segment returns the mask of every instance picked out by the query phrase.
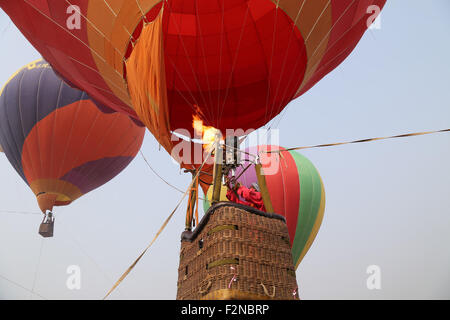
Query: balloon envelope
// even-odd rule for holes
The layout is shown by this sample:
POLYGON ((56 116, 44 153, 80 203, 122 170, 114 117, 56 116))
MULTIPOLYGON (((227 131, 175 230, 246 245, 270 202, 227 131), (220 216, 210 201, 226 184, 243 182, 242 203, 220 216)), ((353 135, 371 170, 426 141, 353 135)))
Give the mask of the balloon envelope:
POLYGON ((0 97, 0 142, 9 161, 21 177, 29 186, 37 197, 41 210, 51 210, 53 205, 66 205, 83 195, 107 182, 121 172, 132 160, 139 150, 143 140, 145 128, 138 125, 127 116, 117 113, 103 113, 86 93, 70 87, 59 78, 45 61, 38 60, 19 70, 4 87, 0 97))
MULTIPOLYGON (((295 151, 287 151, 280 153, 265 153, 271 150, 285 150, 277 146, 259 146, 246 149, 247 154, 260 155, 269 195, 275 213, 283 215, 286 219, 292 250, 294 264, 297 268, 313 242, 321 225, 325 208, 325 194, 322 180, 316 168, 307 158, 295 151)), ((239 177, 238 182, 250 189, 254 183, 258 183, 255 167, 251 165, 245 172, 243 171, 254 157, 244 154, 243 165, 236 170, 236 177, 239 177)), ((204 201, 204 209, 209 209, 211 196, 208 194, 204 201)))
POLYGON ((88 92, 94 99, 116 110, 136 116, 136 108, 140 109, 139 116, 159 140, 162 134, 158 132, 181 128, 191 130, 193 116, 199 116, 205 124, 222 130, 258 128, 280 113, 289 102, 305 92, 342 62, 353 50, 386 1, 382 0, 229 0, 210 1, 190 0, 117 0, 113 1, 83 0, 62 1, 58 0, 0 0, 0 5, 26 37, 51 65, 70 82, 88 92), (148 89, 153 85, 157 87, 155 93, 148 89))

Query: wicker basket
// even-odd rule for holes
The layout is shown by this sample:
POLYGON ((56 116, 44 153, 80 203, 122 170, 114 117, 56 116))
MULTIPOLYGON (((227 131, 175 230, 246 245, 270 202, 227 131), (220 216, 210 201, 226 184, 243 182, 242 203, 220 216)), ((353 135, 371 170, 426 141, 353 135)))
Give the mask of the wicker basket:
POLYGON ((183 232, 181 247, 177 299, 182 300, 229 300, 238 299, 247 300, 280 299, 298 299, 296 277, 291 252, 288 232, 284 217, 274 214, 269 214, 243 205, 227 202, 222 202, 211 207, 193 232, 187 231, 183 232))

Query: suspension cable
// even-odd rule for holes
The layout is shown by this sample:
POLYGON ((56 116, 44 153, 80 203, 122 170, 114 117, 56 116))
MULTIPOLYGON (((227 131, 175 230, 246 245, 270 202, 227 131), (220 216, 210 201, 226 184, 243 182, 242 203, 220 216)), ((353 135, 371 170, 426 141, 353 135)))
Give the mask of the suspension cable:
POLYGON ((320 148, 352 144, 370 142, 390 139, 410 137, 439 133, 450 132, 450 128, 448 129, 444 129, 440 130, 410 133, 383 137, 363 139, 351 141, 334 143, 314 145, 312 146, 307 146, 288 148, 283 150, 263 151, 266 153, 278 153, 296 150, 300 150, 316 148, 320 148))
POLYGON ((166 219, 150 243, 138 257, 122 275, 113 286, 107 293, 103 299, 104 300, 110 295, 125 278, 145 254, 157 239, 163 231, 179 207, 187 195, 191 190, 196 179, 199 177, 201 170, 208 160, 212 154, 213 147, 205 158, 202 164, 199 168, 195 176, 192 180, 187 189, 173 210, 170 214, 166 219))
POLYGON ((40 297, 41 298, 45 300, 49 300, 48 299, 39 294, 35 292, 33 292, 29 289, 12 280, 7 278, 0 274, 0 278, 1 278, 6 281, 10 283, 15 285, 15 286, 19 287, 24 290, 40 297))

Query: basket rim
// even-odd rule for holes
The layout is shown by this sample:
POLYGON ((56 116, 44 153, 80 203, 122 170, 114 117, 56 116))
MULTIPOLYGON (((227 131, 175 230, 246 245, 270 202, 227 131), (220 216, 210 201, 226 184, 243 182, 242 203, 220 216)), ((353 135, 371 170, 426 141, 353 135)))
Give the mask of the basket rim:
POLYGON ((195 240, 199 233, 201 233, 208 222, 210 218, 219 208, 228 207, 232 207, 244 210, 248 213, 282 221, 286 223, 285 217, 279 214, 273 213, 269 213, 256 209, 252 207, 237 203, 231 202, 217 202, 210 207, 200 221, 194 231, 184 231, 181 236, 181 241, 186 241, 191 242, 195 240))

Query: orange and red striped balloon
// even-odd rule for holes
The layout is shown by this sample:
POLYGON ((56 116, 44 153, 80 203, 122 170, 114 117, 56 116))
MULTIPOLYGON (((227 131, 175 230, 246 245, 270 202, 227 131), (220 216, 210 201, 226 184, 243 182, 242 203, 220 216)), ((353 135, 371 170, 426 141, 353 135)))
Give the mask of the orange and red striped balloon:
POLYGON ((353 50, 370 24, 383 7, 387 0, 113 0, 0 0, 0 5, 31 43, 62 76, 103 104, 141 119, 166 149, 172 148, 167 140, 168 132, 181 128, 192 130, 192 116, 200 116, 206 125, 215 127, 221 130, 258 128, 280 113, 287 104, 304 93, 342 62, 353 50))
POLYGON ((132 160, 139 150, 143 140, 145 129, 143 125, 125 115, 115 112, 105 113, 92 101, 86 93, 70 87, 54 73, 49 64, 42 60, 31 63, 17 72, 3 88, 0 98, 0 143, 9 161, 21 177, 29 186, 36 196, 42 211, 51 210, 54 205, 66 205, 110 180, 122 171, 132 160))

